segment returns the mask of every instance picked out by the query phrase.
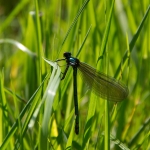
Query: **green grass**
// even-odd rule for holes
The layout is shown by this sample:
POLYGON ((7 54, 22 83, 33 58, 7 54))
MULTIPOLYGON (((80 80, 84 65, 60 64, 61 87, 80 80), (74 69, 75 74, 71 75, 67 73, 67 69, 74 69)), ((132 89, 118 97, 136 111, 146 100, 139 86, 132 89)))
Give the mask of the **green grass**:
MULTIPOLYGON (((99 1, 95 0, 75 1, 61 1, 57 0, 47 1, 32 1, 24 0, 18 3, 12 0, 10 4, 4 1, 0 4, 0 90, 0 150, 9 149, 7 150, 16 149, 24 150, 37 149, 68 149, 103 149, 107 150, 134 149, 150 149, 150 117, 149 112, 150 106, 149 102, 150 98, 150 43, 150 17, 149 13, 150 7, 150 1, 122 1, 116 0, 113 6, 113 1, 99 1), (60 82, 60 71, 51 61, 62 58, 65 51, 71 52, 73 56, 77 56, 80 60, 117 79, 128 85, 129 93, 128 98, 119 103, 108 102, 98 97, 89 91, 87 86, 82 79, 78 76, 79 123, 80 127, 79 136, 74 133, 75 121, 73 98, 73 82, 72 78, 73 74, 71 67, 64 80, 60 82), (10 5, 13 6, 10 10, 10 5)), ((62 73, 65 67, 60 67, 62 73)))

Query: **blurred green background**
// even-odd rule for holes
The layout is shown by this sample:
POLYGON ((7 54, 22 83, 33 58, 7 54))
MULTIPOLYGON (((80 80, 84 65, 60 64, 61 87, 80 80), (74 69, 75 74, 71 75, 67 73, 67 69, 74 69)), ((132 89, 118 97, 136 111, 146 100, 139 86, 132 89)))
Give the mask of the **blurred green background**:
MULTIPOLYGON (((53 69, 43 61, 42 56, 53 61, 63 57, 63 52, 69 51, 75 57, 83 44, 83 46, 78 57, 82 62, 85 62, 103 72, 107 72, 109 75, 118 79, 128 86, 129 90, 129 95, 126 100, 116 105, 112 102, 109 102, 110 116, 110 131, 111 135, 110 145, 111 149, 150 149, 150 102, 150 22, 150 17, 149 13, 150 5, 150 0, 138 1, 116 0, 113 8, 109 32, 105 35, 108 24, 112 1, 104 1, 94 0, 83 2, 85 1, 49 0, 42 1, 16 0, 7 1, 1 0, 0 3, 0 79, 1 77, 0 85, 1 94, 0 101, 0 145, 2 145, 2 149, 13 149, 19 147, 19 149, 40 149, 41 124, 42 124, 43 109, 42 109, 33 129, 29 130, 26 125, 25 131, 22 135, 22 128, 26 121, 30 105, 26 109, 23 117, 18 118, 21 112, 36 91, 47 74, 53 69), (102 52, 104 43, 107 43, 104 54, 102 52), (147 10, 146 20, 141 23, 147 10), (14 123, 16 123, 15 128, 11 129, 14 123), (104 42, 104 35, 108 36, 104 42)), ((53 114, 50 119, 49 132, 47 140, 47 149, 105 149, 104 142, 104 132, 105 128, 104 117, 105 112, 104 107, 104 101, 99 98, 92 95, 80 77, 78 79, 79 112, 80 116, 80 131, 79 135, 72 134, 71 130, 74 120, 73 111, 74 108, 73 101, 72 73, 71 69, 66 79, 62 81, 56 93, 53 109, 53 114), (91 124, 90 131, 85 130, 88 120, 91 124), (87 118, 92 110, 94 118, 87 118), (97 101, 94 108, 90 106, 93 101, 97 101)), ((39 95, 39 102, 42 97, 47 84, 45 80, 42 90, 35 93, 39 95)))

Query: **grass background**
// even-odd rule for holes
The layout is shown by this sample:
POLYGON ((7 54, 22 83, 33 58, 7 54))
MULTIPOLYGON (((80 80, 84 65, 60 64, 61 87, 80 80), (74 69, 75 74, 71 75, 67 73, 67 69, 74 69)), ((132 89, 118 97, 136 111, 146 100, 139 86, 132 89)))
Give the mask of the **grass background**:
MULTIPOLYGON (((47 1, 31 1, 27 0, 17 1, 13 0, 9 2, 5 1, 0 1, 0 141, 1 149, 85 149, 150 149, 150 117, 149 112, 150 106, 149 102, 150 98, 150 43, 150 17, 149 13, 150 5, 150 0, 140 1, 136 1, 116 0, 113 7, 113 1, 100 1, 94 0, 88 1, 61 1, 57 0, 47 1), (124 82, 129 87, 129 96, 123 102, 116 104, 112 102, 108 103, 92 94, 79 76, 78 79, 78 93, 80 121, 80 130, 79 135, 75 135, 74 130, 74 118, 73 91, 72 70, 70 69, 65 80, 60 82, 59 88, 55 90, 55 83, 50 84, 56 93, 56 95, 48 95, 47 99, 54 99, 52 107, 46 104, 41 107, 39 114, 32 129, 28 129, 28 125, 34 112, 43 98, 44 93, 48 93, 46 89, 50 83, 49 78, 54 70, 41 58, 44 57, 53 60, 63 57, 63 52, 70 51, 73 56, 77 56, 82 61, 87 63, 101 71, 106 73, 124 82), (45 118, 47 123, 43 124, 44 112, 47 108, 51 111, 49 118, 45 118), (110 114, 107 121, 106 114, 110 114), (106 135, 108 130, 108 138, 106 135)), ((62 71, 65 68, 61 67, 62 71)))

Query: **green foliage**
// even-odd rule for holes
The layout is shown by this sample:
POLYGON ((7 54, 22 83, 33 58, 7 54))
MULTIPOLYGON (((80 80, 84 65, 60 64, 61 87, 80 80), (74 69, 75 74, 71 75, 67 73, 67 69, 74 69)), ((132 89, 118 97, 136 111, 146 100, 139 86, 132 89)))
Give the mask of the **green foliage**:
MULTIPOLYGON (((0 149, 22 149, 45 149, 106 149, 135 149, 150 149, 150 117, 149 112, 150 106, 149 102, 150 98, 150 43, 150 17, 149 13, 150 9, 150 0, 140 1, 100 1, 96 0, 74 1, 61 1, 57 0, 45 1, 33 1, 23 0, 17 3, 14 1, 11 10, 7 1, 2 2, 0 8, 0 86, 0 149), (108 102, 96 96, 88 90, 87 86, 82 79, 78 75, 79 122, 79 135, 74 134, 75 120, 73 98, 73 93, 72 68, 70 68, 64 80, 60 82, 60 73, 58 68, 54 64, 52 68, 48 63, 47 59, 54 61, 59 58, 63 58, 63 52, 70 51, 74 57, 78 57, 80 61, 85 62, 110 76, 114 77, 128 85, 129 93, 128 98, 119 103, 108 102)), ((62 73, 64 71, 65 63, 60 64, 62 73)))

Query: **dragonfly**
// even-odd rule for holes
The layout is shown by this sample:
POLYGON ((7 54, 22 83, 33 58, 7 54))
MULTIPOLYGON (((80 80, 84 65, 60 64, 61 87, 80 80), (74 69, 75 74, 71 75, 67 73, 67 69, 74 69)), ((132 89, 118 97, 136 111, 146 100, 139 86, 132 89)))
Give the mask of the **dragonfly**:
POLYGON ((75 122, 75 133, 78 134, 79 134, 79 116, 78 105, 77 86, 77 72, 79 69, 79 73, 83 79, 83 80, 96 95, 104 99, 115 102, 119 102, 127 98, 129 92, 128 87, 119 81, 114 78, 107 75, 103 73, 98 71, 94 68, 85 63, 81 62, 80 61, 80 60, 74 57, 72 57, 70 52, 66 52, 63 54, 64 58, 62 59, 57 59, 56 62, 60 61, 65 60, 67 64, 64 72, 63 73, 61 80, 63 80, 65 77, 70 66, 72 66, 73 70, 73 80, 74 92, 73 90, 74 96, 75 114, 76 117, 75 122))

